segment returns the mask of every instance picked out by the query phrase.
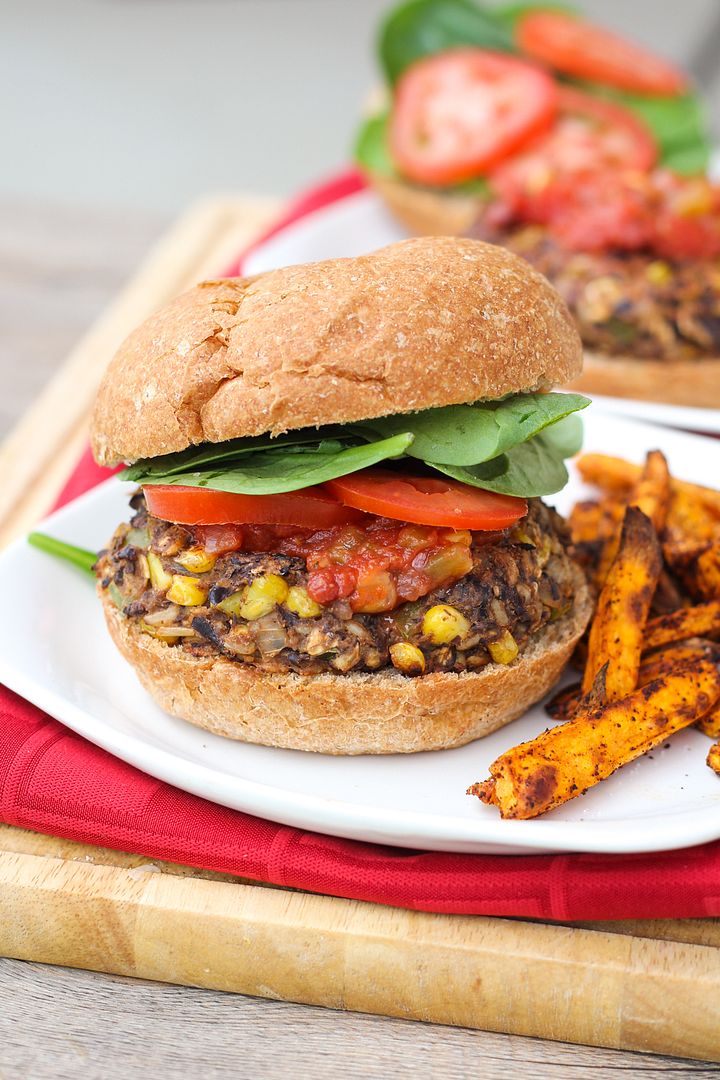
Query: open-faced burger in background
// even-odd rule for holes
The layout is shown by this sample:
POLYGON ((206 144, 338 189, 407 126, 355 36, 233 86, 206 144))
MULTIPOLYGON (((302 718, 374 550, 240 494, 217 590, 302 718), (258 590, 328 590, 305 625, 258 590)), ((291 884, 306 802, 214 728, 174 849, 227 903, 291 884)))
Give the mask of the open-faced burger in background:
POLYGON ((150 693, 168 711, 223 735, 259 743, 341 754, 409 752, 462 745, 516 718, 553 686, 588 620, 591 606, 584 575, 570 554, 564 522, 540 498, 562 489, 568 477, 563 459, 578 450, 582 428, 575 414, 588 399, 548 391, 578 376, 582 347, 566 307, 541 275, 505 249, 469 239, 424 238, 397 244, 365 257, 291 267, 250 278, 206 282, 175 300, 132 334, 113 359, 100 390, 92 426, 95 455, 100 463, 133 462, 125 476, 139 484, 131 522, 120 526, 97 564, 99 591, 113 638, 150 693))
POLYGON ((669 63, 570 12, 527 5, 488 9, 470 0, 410 0, 387 16, 380 38, 380 58, 388 84, 387 106, 364 123, 355 148, 358 165, 401 222, 415 234, 468 234, 505 246, 526 258, 553 282, 574 316, 587 350, 583 374, 575 387, 599 393, 702 406, 720 406, 720 187, 706 178, 710 147, 699 102, 683 73, 669 63))

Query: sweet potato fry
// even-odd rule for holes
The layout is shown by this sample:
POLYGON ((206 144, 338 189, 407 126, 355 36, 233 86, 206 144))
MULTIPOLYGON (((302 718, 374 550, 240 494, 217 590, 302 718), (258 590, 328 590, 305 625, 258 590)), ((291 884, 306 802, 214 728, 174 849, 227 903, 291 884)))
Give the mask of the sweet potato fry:
POLYGON ((696 637, 703 637, 720 631, 720 599, 671 612, 648 621, 645 631, 643 649, 649 650, 675 642, 679 642, 696 637))
POLYGON ((582 698, 582 688, 580 682, 575 682, 559 690, 551 700, 546 703, 545 708, 546 713, 554 720, 565 722, 573 718, 577 711, 582 698))
POLYGON ((697 496, 689 494, 683 490, 672 490, 666 523, 667 535, 680 541, 690 539, 696 542, 702 540, 711 540, 717 536, 720 525, 720 513, 713 513, 697 496))
POLYGON ((567 520, 573 542, 578 543, 597 541, 602 517, 602 510, 600 502, 595 500, 584 500, 575 504, 567 520))
MULTIPOLYGON (((640 476, 642 467, 613 456, 598 454, 586 454, 579 457, 575 463, 583 479, 588 483, 594 484, 602 490, 618 496, 627 495, 640 476)), ((673 478, 671 480, 671 492, 681 493, 694 499, 714 518, 720 521, 720 491, 673 478)))
POLYGON ((594 453, 586 453, 577 458, 575 463, 585 483, 593 484, 602 490, 621 497, 627 495, 633 484, 637 482, 641 472, 641 467, 614 456, 594 453))
POLYGON ((720 742, 717 742, 711 747, 707 757, 707 763, 709 767, 719 775, 720 775, 720 742))
POLYGON ((713 541, 701 541, 693 545, 689 542, 684 546, 675 542, 667 542, 664 546, 665 557, 676 575, 693 598, 706 601, 720 598, 720 539, 713 541))
POLYGON ((607 701, 615 701, 629 694, 636 686, 645 626, 662 565, 660 545, 652 523, 642 511, 630 506, 626 510, 618 552, 599 597, 588 640, 588 657, 582 681, 583 692, 587 694, 603 664, 608 663, 606 686, 607 701))
POLYGON ((665 567, 661 572, 653 599, 652 608, 658 614, 674 611, 683 605, 683 595, 677 583, 665 567))
POLYGON ((709 711, 698 720, 695 726, 704 734, 713 739, 720 740, 720 705, 715 704, 709 711))
MULTIPOLYGON (((654 679, 668 674, 677 664, 687 660, 699 660, 706 659, 720 661, 720 646, 710 642, 699 641, 695 643, 672 645, 647 657, 639 667, 637 686, 642 687, 654 679)), ((583 703, 582 687, 580 682, 575 682, 559 690, 545 706, 546 713, 553 719, 560 721, 568 721, 574 717, 583 703)), ((720 725, 717 736, 720 738, 720 725)))
POLYGON ((572 539, 575 544, 602 541, 614 532, 621 523, 625 508, 624 503, 613 497, 606 497, 600 500, 587 500, 576 503, 569 516, 568 521, 572 539))
POLYGON ((491 779, 468 788, 468 794, 477 795, 483 802, 497 806, 503 818, 528 819, 546 812, 581 794, 625 764, 653 748, 673 733, 693 723, 720 699, 720 672, 712 662, 701 660, 682 663, 670 674, 654 680, 625 698, 580 715, 576 719, 551 729, 540 736, 501 755, 490 767, 491 779))
MULTIPOLYGON (((650 519, 658 535, 663 530, 667 516, 670 498, 670 475, 665 457, 658 449, 649 452, 639 477, 630 490, 628 498, 628 505, 637 507, 650 519)), ((601 589, 619 550, 621 531, 619 524, 606 539, 596 572, 595 583, 601 589)))
POLYGON ((658 534, 662 532, 667 518, 670 500, 670 484, 671 480, 666 458, 660 450, 649 451, 639 479, 635 484, 630 495, 629 504, 637 507, 651 520, 658 534))

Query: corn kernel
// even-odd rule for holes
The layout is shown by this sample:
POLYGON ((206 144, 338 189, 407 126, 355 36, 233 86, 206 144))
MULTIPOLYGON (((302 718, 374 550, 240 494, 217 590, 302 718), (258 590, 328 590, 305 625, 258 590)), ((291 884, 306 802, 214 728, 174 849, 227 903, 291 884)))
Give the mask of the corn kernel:
POLYGON ((534 547, 536 546, 534 542, 525 530, 520 527, 516 527, 512 532, 511 537, 514 542, 534 547))
POLYGON ((148 564, 150 579, 153 587, 157 590, 165 592, 170 588, 173 583, 173 577, 164 568, 158 555, 153 552, 147 552, 146 556, 148 564))
POLYGON ((453 530, 445 533, 443 538, 446 543, 453 544, 461 544, 470 546, 472 542, 472 535, 470 531, 466 530, 453 530))
POLYGON ((235 617, 239 616, 246 597, 247 589, 244 588, 229 595, 222 600, 216 606, 225 613, 235 617))
POLYGON ((311 598, 305 589, 299 586, 294 586, 289 589, 285 603, 287 608, 292 612, 302 618, 309 618, 318 616, 322 614, 323 608, 311 598))
POLYGON ((490 654, 494 662, 501 664, 509 664, 517 657, 519 650, 518 646, 514 638, 510 632, 505 630, 502 637, 498 641, 489 643, 487 647, 490 654))
POLYGON ((416 646, 407 642, 401 642, 392 645, 389 650, 391 659, 395 668, 406 674, 422 674, 425 670, 425 659, 421 650, 416 646))
POLYGON ((289 590, 286 582, 279 575, 270 574, 258 576, 250 585, 245 595, 245 600, 238 612, 241 617, 249 621, 258 619, 270 613, 276 605, 286 600, 289 590))
POLYGON ((427 636, 434 645, 447 645, 456 639, 465 637, 470 629, 470 623, 460 611, 450 605, 435 605, 426 612, 423 618, 422 626, 423 634, 427 636))
POLYGON ((646 267, 646 277, 651 284, 661 286, 669 283, 672 279, 672 272, 668 263, 662 260, 655 260, 646 267))
POLYGON ((208 586, 202 583, 197 578, 181 575, 173 575, 171 588, 167 591, 167 599, 182 606, 200 606, 206 602, 208 590, 208 586))
POLYGON ((217 560, 217 556, 207 553, 201 548, 190 548, 176 556, 176 561, 188 570, 195 573, 202 573, 207 572, 213 569, 217 560))

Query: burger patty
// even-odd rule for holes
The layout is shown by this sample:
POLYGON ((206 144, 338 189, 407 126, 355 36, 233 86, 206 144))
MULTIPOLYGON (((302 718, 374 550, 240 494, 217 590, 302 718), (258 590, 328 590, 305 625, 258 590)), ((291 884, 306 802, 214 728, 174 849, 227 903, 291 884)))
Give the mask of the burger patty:
POLYGON ((473 232, 478 237, 503 246, 526 259, 552 283, 565 301, 574 317, 585 345, 609 355, 631 355, 643 359, 700 359, 720 356, 720 262, 709 260, 668 261, 646 253, 601 252, 581 253, 566 249, 542 226, 528 226, 510 231, 491 232, 481 223, 473 232))
POLYGON ((539 500, 531 500, 527 517, 495 542, 472 542, 472 571, 454 583, 383 614, 355 614, 347 600, 338 600, 302 615, 278 601, 256 619, 245 619, 220 607, 231 596, 241 595, 253 582, 270 576, 303 591, 309 577, 305 560, 281 553, 236 551, 218 557, 210 570, 191 575, 181 561, 187 552, 198 550, 192 528, 169 523, 148 515, 141 494, 132 502, 137 511, 129 524, 120 525, 109 548, 100 555, 96 568, 100 583, 120 610, 145 633, 198 656, 221 655, 264 671, 315 674, 326 672, 375 671, 392 666, 409 675, 438 671, 478 670, 491 661, 511 662, 541 628, 571 611, 576 570, 566 550, 568 539, 563 520, 539 500), (171 576, 181 574, 201 586, 200 602, 174 603, 165 595, 171 576), (444 641, 437 644, 438 619, 444 641))

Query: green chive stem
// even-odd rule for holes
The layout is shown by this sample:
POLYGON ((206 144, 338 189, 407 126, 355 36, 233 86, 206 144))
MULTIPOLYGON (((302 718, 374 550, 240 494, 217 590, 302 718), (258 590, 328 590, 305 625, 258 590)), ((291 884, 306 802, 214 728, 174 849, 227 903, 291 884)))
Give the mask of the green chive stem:
POLYGON ((97 553, 66 543, 48 535, 38 532, 31 532, 27 538, 29 544, 34 547, 56 557, 64 559, 89 574, 94 575, 93 567, 97 560, 97 553))

